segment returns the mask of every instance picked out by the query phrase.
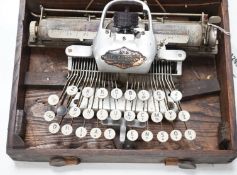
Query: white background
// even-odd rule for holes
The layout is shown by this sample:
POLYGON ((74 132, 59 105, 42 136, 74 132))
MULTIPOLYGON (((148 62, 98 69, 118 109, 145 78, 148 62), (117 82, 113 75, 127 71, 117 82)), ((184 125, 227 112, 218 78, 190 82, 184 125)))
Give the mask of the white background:
MULTIPOLYGON (((136 173, 136 175, 147 174, 175 174, 179 175, 186 174, 203 175, 212 173, 216 175, 230 174, 237 174, 237 160, 230 164, 216 165, 198 165, 196 170, 184 170, 174 167, 166 167, 161 164, 105 164, 107 165, 99 164, 82 164, 77 166, 73 166, 58 168, 51 167, 46 163, 15 162, 6 154, 6 143, 8 119, 10 102, 10 97, 12 81, 14 61, 15 47, 18 17, 19 1, 17 0, 5 0, 1 2, 0 11, 0 94, 0 164, 0 168, 1 174, 11 174, 26 175, 35 174, 33 175, 41 174, 39 175, 55 174, 59 175, 64 173, 71 174, 79 173, 80 175, 99 174, 111 174, 115 175, 125 173, 136 173)), ((229 7, 231 27, 232 52, 237 56, 237 8, 237 0, 229 0, 229 7)), ((234 78, 237 86, 237 78, 234 78)))

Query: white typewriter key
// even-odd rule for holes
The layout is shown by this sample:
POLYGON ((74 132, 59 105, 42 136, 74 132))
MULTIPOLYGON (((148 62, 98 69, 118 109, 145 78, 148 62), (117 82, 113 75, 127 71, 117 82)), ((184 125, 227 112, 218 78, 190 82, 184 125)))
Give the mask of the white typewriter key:
POLYGON ((120 110, 114 109, 116 110, 111 110, 110 115, 111 119, 114 120, 119 120, 121 118, 122 114, 120 110))
POLYGON ((84 109, 82 114, 85 119, 92 119, 94 116, 94 110, 92 109, 87 109, 89 108, 85 109, 84 109))
POLYGON ((158 123, 162 121, 163 117, 162 113, 160 112, 153 112, 151 115, 151 119, 154 123, 158 123))
POLYGON ((67 136, 71 134, 73 130, 72 126, 69 124, 64 124, 66 125, 62 126, 61 130, 62 134, 67 136))
POLYGON ((165 99, 165 92, 161 90, 156 90, 154 93, 154 99, 160 101, 165 99))
POLYGON ((177 90, 173 90, 170 95, 171 98, 176 102, 180 101, 182 98, 182 93, 181 92, 177 90))
POLYGON ((147 130, 143 131, 141 137, 142 137, 142 141, 143 140, 146 142, 150 142, 153 138, 153 133, 151 131, 147 130))
POLYGON ((86 136, 87 132, 86 128, 84 127, 79 127, 77 128, 75 133, 78 138, 82 138, 86 136))
POLYGON ((173 130, 172 132, 171 130, 170 137, 173 141, 180 141, 182 137, 182 135, 181 131, 177 130, 173 130))
POLYGON ((69 96, 73 96, 77 94, 78 90, 78 88, 76 86, 72 85, 73 86, 68 86, 66 90, 66 92, 69 96))
POLYGON ((89 87, 84 87, 82 91, 82 95, 87 98, 89 98, 89 97, 93 96, 94 92, 93 88, 89 87))
POLYGON ((47 121, 52 121, 55 117, 55 113, 52 111, 46 111, 44 114, 44 119, 47 121))
POLYGON ((135 130, 130 130, 127 132, 127 136, 128 140, 133 141, 137 140, 138 138, 138 132, 135 130))
POLYGON ((125 99, 131 101, 135 99, 136 97, 136 92, 134 90, 130 89, 128 90, 126 90, 124 95, 125 99))
POLYGON ((104 133, 104 137, 108 140, 114 139, 116 134, 114 129, 110 128, 109 128, 105 130, 104 133))
POLYGON ((49 132, 53 134, 57 133, 60 129, 60 125, 57 123, 51 123, 49 126, 49 132))
POLYGON ((57 105, 57 104, 59 101, 59 97, 57 95, 53 94, 54 95, 50 95, 48 98, 48 104, 52 106, 57 105))
POLYGON ((138 98, 142 101, 147 101, 150 97, 150 93, 146 90, 140 90, 138 93, 138 98))
POLYGON ((163 114, 165 114, 166 110, 167 112, 167 107, 165 106, 165 102, 164 101, 160 102, 159 109, 159 111, 163 114), (164 103, 163 104, 163 102, 164 102, 164 103))
POLYGON ((169 137, 168 133, 165 131, 159 131, 157 135, 157 137, 158 141, 163 143, 168 141, 169 137))
POLYGON ((168 121, 172 121, 176 119, 177 115, 176 114, 173 110, 169 110, 165 112, 165 117, 168 121))
POLYGON ((144 122, 148 121, 149 117, 148 113, 144 111, 140 111, 137 115, 137 117, 138 121, 143 122, 144 122))
POLYGON ((91 137, 95 139, 99 138, 101 135, 101 129, 99 128, 93 128, 92 130, 91 128, 90 135, 91 137))
POLYGON ((69 115, 73 118, 78 117, 81 113, 81 112, 80 108, 79 108, 75 106, 74 106, 72 107, 71 107, 69 111, 69 115))
POLYGON ((191 141, 195 139, 196 137, 196 132, 195 131, 191 129, 187 129, 184 134, 184 135, 186 139, 191 141))
POLYGON ((183 121, 184 122, 188 121, 190 118, 190 113, 187 111, 183 110, 179 112, 178 115, 179 120, 183 121))
POLYGON ((97 118, 100 120, 104 120, 108 118, 108 111, 104 109, 101 109, 97 111, 97 118))
POLYGON ((134 112, 132 111, 125 111, 124 114, 124 119, 127 121, 133 121, 134 120, 136 116, 134 112))
POLYGON ((99 88, 96 92, 96 96, 101 99, 103 99, 107 97, 108 95, 108 90, 105 88, 99 88))
POLYGON ((111 94, 112 98, 116 99, 120 99, 121 98, 123 94, 122 90, 118 88, 114 88, 113 90, 112 88, 111 94))

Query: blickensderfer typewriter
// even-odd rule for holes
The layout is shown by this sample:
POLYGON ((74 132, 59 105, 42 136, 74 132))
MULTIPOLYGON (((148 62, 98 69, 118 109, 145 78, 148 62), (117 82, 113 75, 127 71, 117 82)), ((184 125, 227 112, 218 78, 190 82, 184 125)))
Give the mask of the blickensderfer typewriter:
MULTIPOLYGON (((30 150, 34 148, 62 149, 63 155, 52 153, 46 160, 50 160, 51 165, 59 166, 67 164, 77 164, 78 160, 83 161, 107 162, 112 155, 105 153, 105 157, 96 157, 93 152, 96 149, 122 151, 116 156, 123 156, 128 152, 128 156, 120 162, 142 162, 142 160, 130 161, 129 154, 136 150, 149 151, 145 162, 156 162, 155 157, 152 157, 152 150, 158 150, 165 155, 161 161, 167 164, 177 164, 183 168, 196 168, 192 157, 182 156, 177 160, 176 155, 165 156, 166 151, 176 151, 182 154, 187 150, 193 151, 214 149, 227 150, 230 143, 230 134, 226 128, 226 119, 221 119, 219 98, 220 88, 215 67, 216 63, 215 58, 219 54, 218 50, 220 36, 228 37, 229 33, 220 27, 221 17, 211 11, 212 17, 205 12, 195 13, 168 13, 158 0, 157 5, 163 12, 151 12, 149 1, 133 0, 114 0, 104 4, 103 11, 93 10, 87 10, 94 3, 100 3, 91 0, 85 9, 67 8, 67 2, 64 8, 51 8, 40 5, 40 13, 30 12, 31 17, 28 21, 28 47, 31 51, 31 58, 24 82, 28 89, 26 90, 24 109, 19 115, 27 114, 31 117, 22 120, 26 127, 18 129, 23 133, 24 146, 30 150), (65 149, 82 150, 81 156, 74 156, 65 149), (91 149, 92 153, 82 151, 91 149)), ((200 156, 196 162, 203 162, 200 156)), ((39 156, 40 161, 45 159, 39 156)))

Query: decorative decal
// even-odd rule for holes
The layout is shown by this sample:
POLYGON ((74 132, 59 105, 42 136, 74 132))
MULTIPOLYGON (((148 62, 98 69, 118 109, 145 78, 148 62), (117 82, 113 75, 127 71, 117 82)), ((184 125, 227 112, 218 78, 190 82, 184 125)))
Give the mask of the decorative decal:
POLYGON ((126 69, 131 67, 140 66, 146 59, 146 57, 145 57, 139 52, 131 50, 125 47, 122 47, 122 48, 115 50, 111 50, 107 52, 103 55, 102 54, 101 59, 105 61, 107 64, 115 66, 119 68, 126 69))

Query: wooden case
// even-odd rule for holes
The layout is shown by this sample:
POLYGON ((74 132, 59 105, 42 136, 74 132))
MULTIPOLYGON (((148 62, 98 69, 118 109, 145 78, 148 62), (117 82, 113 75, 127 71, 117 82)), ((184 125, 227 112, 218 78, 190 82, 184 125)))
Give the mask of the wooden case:
MULTIPOLYGON (((67 58, 63 49, 35 48, 28 47, 29 23, 32 19, 30 12, 39 13, 39 5, 52 8, 85 9, 88 3, 87 1, 73 0, 60 0, 56 2, 53 0, 21 0, 20 7, 18 30, 12 91, 9 124, 8 130, 7 153, 13 160, 28 161, 44 161, 49 162, 53 165, 58 166, 70 164, 76 164, 80 162, 132 162, 159 163, 174 164, 184 168, 192 168, 198 163, 228 163, 235 159, 237 146, 236 137, 236 127, 234 93, 232 75, 231 54, 230 37, 219 32, 219 52, 217 56, 193 57, 187 58, 184 64, 183 71, 183 75, 180 81, 180 87, 185 86, 185 93, 191 93, 195 91, 196 95, 186 99, 181 104, 191 112, 192 119, 188 124, 197 131, 197 141, 190 143, 183 141, 176 143, 169 142, 164 145, 154 141, 149 144, 138 141, 138 148, 133 150, 115 149, 113 142, 102 139, 95 141, 89 138, 90 137, 80 140, 72 136, 67 137, 59 135, 50 135, 47 129, 48 125, 43 119, 43 113, 46 108, 48 95, 52 93, 60 93, 61 85, 64 83, 67 72, 67 58), (211 89, 210 93, 199 95, 204 88, 206 92, 211 89), (196 80, 203 85, 200 88, 196 87, 196 80), (212 86, 214 81, 218 80, 220 87, 218 85, 212 86)), ((227 0, 198 0, 194 1, 186 0, 159 0, 169 12, 182 12, 199 13, 204 12, 210 15, 217 15, 221 16, 222 20, 221 26, 229 31, 228 5, 227 0)), ((108 0, 95 0, 89 10, 102 10, 108 0)), ((151 0, 147 2, 152 12, 160 12, 160 9, 155 0, 151 0)))

